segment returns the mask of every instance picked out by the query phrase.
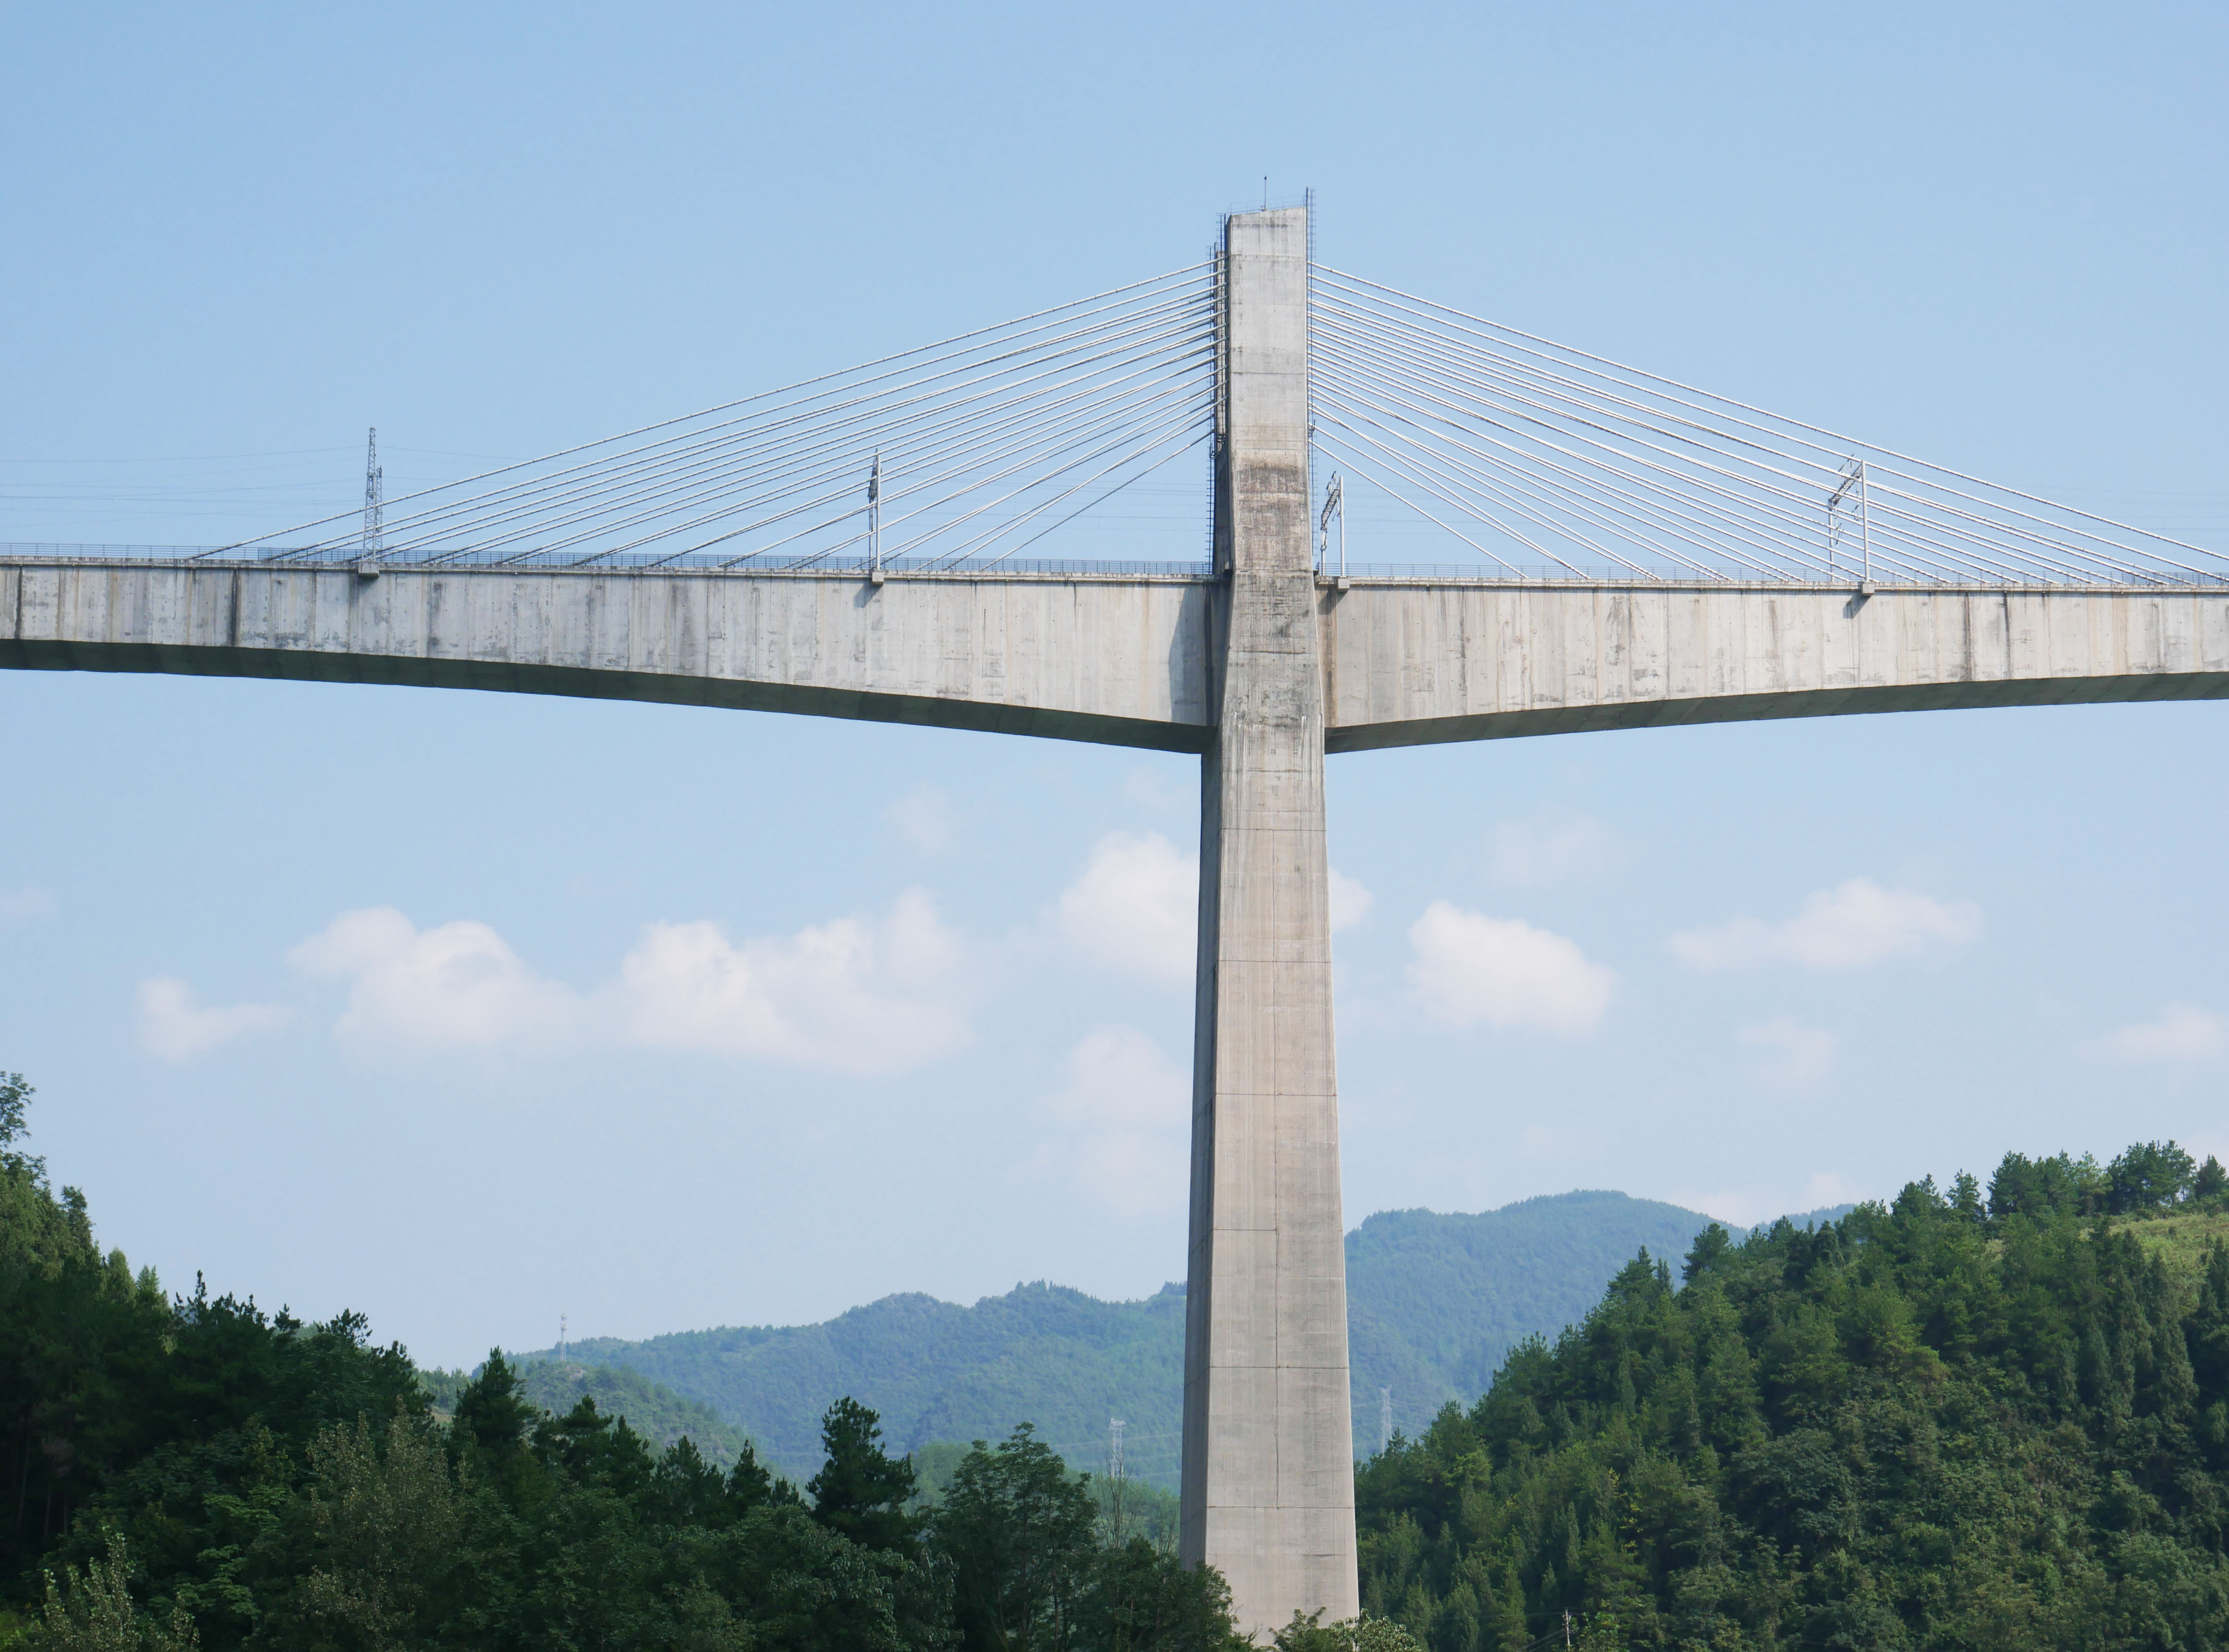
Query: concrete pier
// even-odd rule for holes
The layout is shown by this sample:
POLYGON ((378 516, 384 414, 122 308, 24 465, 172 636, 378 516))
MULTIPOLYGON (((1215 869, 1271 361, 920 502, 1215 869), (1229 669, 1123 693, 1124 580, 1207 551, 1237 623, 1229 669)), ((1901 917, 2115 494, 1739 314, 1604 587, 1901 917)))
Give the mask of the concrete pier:
POLYGON ((1227 222, 1224 432, 1217 473, 1217 564, 1224 580, 1209 651, 1213 727, 1203 764, 1201 880, 1182 1499, 1182 1553, 1224 1572, 1243 1631, 1281 1628, 1295 1609, 1346 1618, 1359 1609, 1325 821, 1325 707, 1310 527, 1306 214, 1290 209, 1232 216, 1227 222))

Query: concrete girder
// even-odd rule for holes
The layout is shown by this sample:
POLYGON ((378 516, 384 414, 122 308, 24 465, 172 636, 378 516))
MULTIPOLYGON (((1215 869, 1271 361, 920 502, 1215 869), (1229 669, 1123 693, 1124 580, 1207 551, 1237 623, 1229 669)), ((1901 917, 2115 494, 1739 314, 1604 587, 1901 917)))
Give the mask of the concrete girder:
POLYGON ((803 577, 637 571, 395 568, 371 580, 337 567, 22 560, 0 567, 0 666, 436 686, 772 710, 1198 752, 1205 745, 1207 585, 1179 579, 902 578, 877 586, 855 575, 803 577))
POLYGON ((2229 588, 1883 588, 1869 598, 1837 587, 1519 586, 1356 580, 1347 592, 1325 587, 1322 624, 1329 752, 1538 734, 1783 717, 2136 700, 2229 697, 2229 588))
MULTIPOLYGON (((341 567, 17 558, 0 561, 0 668, 123 671, 462 688, 772 710, 1199 752, 1208 745, 1209 662, 1219 580, 974 573, 870 584, 858 576, 401 568, 364 581, 341 567)), ((1883 588, 1868 599, 1840 587, 1522 585, 1373 580, 1363 575, 1346 591, 1317 586, 1326 748, 1333 753, 1429 743, 1778 717, 2229 696, 2229 591, 2219 587, 1883 588)))

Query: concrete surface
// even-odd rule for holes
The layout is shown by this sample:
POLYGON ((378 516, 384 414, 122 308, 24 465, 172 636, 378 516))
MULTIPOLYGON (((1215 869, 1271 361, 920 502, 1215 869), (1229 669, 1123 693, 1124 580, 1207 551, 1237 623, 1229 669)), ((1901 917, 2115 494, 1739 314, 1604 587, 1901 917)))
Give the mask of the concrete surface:
POLYGON ((1217 566, 1226 573, 1212 644, 1217 721, 1203 764, 1200 916, 1180 1552, 1223 1572, 1242 1632, 1282 1628, 1296 1609, 1344 1619, 1359 1610, 1324 796, 1324 708, 1309 493, 1306 215, 1293 209, 1232 216, 1228 224, 1228 430, 1217 481, 1217 566))

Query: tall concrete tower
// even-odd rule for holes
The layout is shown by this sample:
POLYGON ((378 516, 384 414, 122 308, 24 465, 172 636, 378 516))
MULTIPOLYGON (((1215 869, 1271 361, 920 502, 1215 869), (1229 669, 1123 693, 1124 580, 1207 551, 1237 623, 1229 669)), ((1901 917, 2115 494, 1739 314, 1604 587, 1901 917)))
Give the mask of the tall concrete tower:
POLYGON ((1309 490, 1308 225, 1305 208, 1235 215, 1225 221, 1216 508, 1217 613, 1211 631, 1212 731, 1203 762, 1202 842, 1183 1488, 1183 1554, 1226 1575, 1242 1630, 1280 1628, 1295 1608, 1340 1619, 1359 1610, 1324 796, 1325 713, 1309 490))

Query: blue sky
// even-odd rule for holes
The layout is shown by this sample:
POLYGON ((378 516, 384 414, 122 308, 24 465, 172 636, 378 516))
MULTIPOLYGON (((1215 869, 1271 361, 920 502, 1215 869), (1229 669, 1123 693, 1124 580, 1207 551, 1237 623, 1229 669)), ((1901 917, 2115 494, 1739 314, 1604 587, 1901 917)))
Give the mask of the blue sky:
MULTIPOLYGON (((2217 8, 1389 8, 398 7, 14 8, 0 21, 6 394, 0 413, 0 540, 208 544, 350 503, 366 426, 380 426, 390 493, 839 367, 1192 261, 1225 210, 1315 188, 1327 261, 1530 330, 2206 545, 2229 544, 2224 21, 2217 8)), ((0 1061, 40 1085, 35 1143, 133 1259, 318 1316, 353 1305, 429 1361, 578 1335, 813 1319, 896 1289, 966 1300, 1036 1277, 1132 1296, 1180 1274, 1193 765, 1173 757, 741 714, 388 688, 11 674, 0 677, 0 1061)), ((1993 1164, 2005 1149, 2097 1151, 2159 1136, 2227 1155, 2220 849, 2229 707, 2181 705, 1944 714, 1604 734, 1343 756, 1331 765, 1348 1209, 1474 1209, 1573 1187, 1615 1187, 1743 1220, 1993 1164)))

